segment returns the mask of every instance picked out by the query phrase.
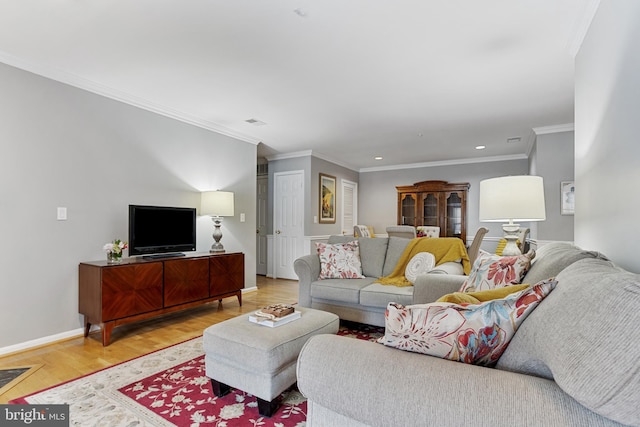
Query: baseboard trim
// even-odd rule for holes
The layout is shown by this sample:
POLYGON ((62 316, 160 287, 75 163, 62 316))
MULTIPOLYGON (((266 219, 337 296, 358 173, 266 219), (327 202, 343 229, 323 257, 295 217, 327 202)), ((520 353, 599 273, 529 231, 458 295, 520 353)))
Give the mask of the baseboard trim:
POLYGON ((25 350, 29 350, 56 342, 79 337, 84 335, 84 328, 79 328, 73 330, 36 339, 13 345, 0 348, 0 356, 5 356, 11 354, 20 352, 25 350))
MULTIPOLYGON (((73 330, 39 338, 32 340, 0 348, 0 357, 9 355, 27 350, 32 350, 36 348, 58 342, 79 337, 84 335, 84 328, 79 328, 73 330)), ((258 290, 257 285, 249 288, 243 288, 240 293, 254 292, 258 290)), ((95 325, 91 325, 91 332, 100 330, 99 326, 95 325)))

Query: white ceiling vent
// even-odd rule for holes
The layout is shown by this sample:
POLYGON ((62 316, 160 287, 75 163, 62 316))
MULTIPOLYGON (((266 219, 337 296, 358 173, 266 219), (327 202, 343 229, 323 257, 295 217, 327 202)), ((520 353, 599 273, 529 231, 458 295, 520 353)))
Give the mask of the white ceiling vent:
POLYGON ((245 122, 251 124, 255 126, 263 126, 267 124, 267 123, 264 122, 254 118, 250 118, 250 119, 245 120, 245 122))
POLYGON ((517 143, 521 142, 521 137, 512 137, 514 138, 509 138, 507 139, 507 143, 517 143))

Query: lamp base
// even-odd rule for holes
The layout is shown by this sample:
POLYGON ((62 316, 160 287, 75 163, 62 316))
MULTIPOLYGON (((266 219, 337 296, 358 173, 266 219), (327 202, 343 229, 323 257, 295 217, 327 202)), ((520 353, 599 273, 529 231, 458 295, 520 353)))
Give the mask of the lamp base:
POLYGON ((213 238, 215 242, 213 243, 209 252, 212 253, 224 253, 225 251, 224 247, 220 242, 222 235, 221 229, 220 229, 222 221, 222 217, 211 217, 214 223, 214 227, 213 238))
POLYGON ((502 226, 505 238, 507 242, 503 250, 502 255, 505 256, 517 256, 522 254, 520 250, 517 245, 518 235, 520 229, 520 225, 510 222, 502 226))

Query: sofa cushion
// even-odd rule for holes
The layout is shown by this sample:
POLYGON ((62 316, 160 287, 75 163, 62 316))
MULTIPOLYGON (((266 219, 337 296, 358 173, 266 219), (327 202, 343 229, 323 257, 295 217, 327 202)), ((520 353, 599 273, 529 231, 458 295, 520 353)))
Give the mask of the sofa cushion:
POLYGON ((359 238, 358 241, 360 245, 360 256, 363 274, 367 277, 381 277, 382 275, 387 249, 389 239, 385 237, 379 238, 359 238))
POLYGON ((359 245, 357 241, 352 242, 331 244, 325 243, 316 243, 317 252, 320 259, 320 279, 357 279, 363 277, 360 256, 359 245))
POLYGON ((365 278, 361 279, 341 279, 319 280, 311 283, 311 295, 313 299, 317 298, 322 299, 357 304, 360 302, 360 293, 361 289, 371 284, 377 278, 365 278))
POLYGON ((433 303, 408 306, 392 303, 388 305, 385 317, 385 334, 379 341, 387 346, 462 362, 488 366, 494 365, 507 346, 521 323, 552 290, 556 286, 556 281, 545 281, 505 297, 476 304, 433 303))
POLYGON ((497 364, 496 368, 554 379, 560 388, 590 410, 621 423, 631 425, 640 425, 640 377, 637 346, 640 341, 640 333, 638 308, 640 304, 640 276, 620 269, 608 261, 597 259, 583 259, 572 264, 557 275, 557 288, 531 315, 518 331, 511 344, 497 364))
POLYGON ((411 239, 402 238, 394 236, 390 236, 388 242, 388 246, 383 268, 382 276, 387 276, 391 274, 395 268, 403 253, 406 248, 411 241, 411 239))
POLYGON ((605 256, 595 251, 587 251, 566 242, 553 242, 542 246, 536 250, 536 256, 532 263, 531 267, 523 279, 521 283, 536 283, 542 280, 556 276, 564 269, 578 260, 586 258, 595 258, 606 259, 605 256))
POLYGON ((521 283, 521 281, 530 267, 531 261, 535 255, 535 251, 517 256, 500 256, 491 254, 481 250, 479 255, 473 265, 469 276, 462 286, 459 292, 466 292, 481 291, 521 283))
POLYGON ((326 243, 332 244, 339 243, 345 243, 358 240, 360 248, 360 257, 362 268, 362 273, 367 277, 381 277, 386 256, 389 239, 385 237, 369 238, 355 238, 351 236, 337 235, 331 235, 326 243))
POLYGON ((377 283, 374 283, 367 286, 360 291, 360 304, 365 306, 386 308, 389 302, 395 302, 403 305, 407 305, 413 303, 413 287, 404 287, 388 286, 377 283))
POLYGON ((345 243, 355 241, 358 239, 354 237, 347 235, 330 235, 327 241, 328 244, 345 243))

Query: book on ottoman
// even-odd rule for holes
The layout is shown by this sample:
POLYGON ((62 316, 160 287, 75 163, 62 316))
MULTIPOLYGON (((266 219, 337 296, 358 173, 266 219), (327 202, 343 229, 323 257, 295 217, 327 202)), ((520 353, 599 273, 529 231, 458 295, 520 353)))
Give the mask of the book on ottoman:
POLYGON ((248 317, 251 322, 271 327, 279 326, 300 318, 300 312, 294 310, 293 305, 281 304, 273 304, 257 311, 248 317))

